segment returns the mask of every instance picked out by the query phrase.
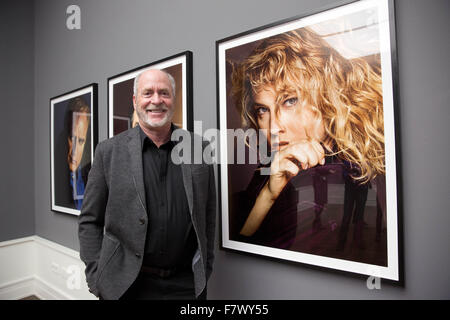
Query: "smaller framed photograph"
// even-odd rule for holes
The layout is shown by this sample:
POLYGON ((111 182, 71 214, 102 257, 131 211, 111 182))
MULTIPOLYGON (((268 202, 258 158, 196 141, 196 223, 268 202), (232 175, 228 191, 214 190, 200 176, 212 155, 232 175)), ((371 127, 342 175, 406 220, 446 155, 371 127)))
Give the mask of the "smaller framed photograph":
POLYGON ((160 69, 169 73, 175 79, 175 104, 176 110, 173 119, 173 123, 179 127, 188 130, 192 130, 193 125, 192 98, 192 52, 186 51, 179 54, 153 62, 108 78, 108 137, 112 137, 137 125, 138 121, 133 107, 134 81, 135 77, 141 72, 147 69, 160 69))
POLYGON ((93 160, 95 147, 98 142, 98 121, 97 117, 98 85, 95 83, 63 94, 50 99, 50 114, 51 174, 51 211, 79 215, 81 209, 90 168, 93 160))

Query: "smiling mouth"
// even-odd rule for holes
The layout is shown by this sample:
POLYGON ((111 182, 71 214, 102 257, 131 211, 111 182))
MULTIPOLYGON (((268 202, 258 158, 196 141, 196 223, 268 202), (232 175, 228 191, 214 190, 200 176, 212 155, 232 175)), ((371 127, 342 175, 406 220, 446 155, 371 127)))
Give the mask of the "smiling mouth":
POLYGON ((148 109, 150 110, 146 110, 146 112, 155 113, 163 113, 167 111, 163 109, 158 109, 152 110, 148 109))

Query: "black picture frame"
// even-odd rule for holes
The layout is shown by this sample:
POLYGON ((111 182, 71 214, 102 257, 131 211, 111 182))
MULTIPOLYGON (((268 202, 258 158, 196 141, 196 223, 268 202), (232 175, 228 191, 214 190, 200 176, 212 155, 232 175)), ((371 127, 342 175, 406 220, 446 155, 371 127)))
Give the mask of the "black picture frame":
MULTIPOLYGON (((399 125, 398 116, 398 81, 395 24, 395 0, 363 0, 343 2, 266 25, 216 41, 217 125, 221 133, 218 172, 221 249, 234 252, 247 254, 325 269, 381 278, 403 285, 403 260, 401 190, 399 125), (311 32, 321 38, 326 44, 348 60, 364 58, 373 70, 378 62, 382 92, 384 154, 385 172, 384 187, 376 187, 372 180, 363 212, 376 211, 379 203, 385 204, 382 214, 381 244, 370 239, 364 249, 353 245, 349 239, 344 243, 343 253, 334 252, 334 240, 320 240, 320 236, 338 241, 343 224, 344 183, 335 183, 336 191, 328 191, 324 207, 336 207, 332 210, 328 208, 327 214, 334 214, 333 218, 326 218, 325 233, 319 229, 315 234, 313 227, 315 207, 319 207, 312 194, 306 195, 304 201, 297 200, 296 231, 290 246, 283 247, 264 238, 276 232, 268 226, 255 237, 242 235, 242 223, 248 220, 238 218, 244 204, 235 200, 250 197, 249 184, 254 182, 252 175, 257 165, 230 163, 229 149, 236 152, 237 137, 224 132, 242 128, 242 108, 238 110, 233 97, 231 74, 250 55, 256 56, 255 49, 266 39, 273 39, 305 27, 311 32), (370 249, 377 256, 377 246, 385 246, 377 259, 367 258, 370 249), (330 201, 329 193, 336 198, 330 201), (381 191, 374 194, 374 189, 381 191), (358 258, 358 254, 366 258, 358 258)), ((296 189, 299 196, 313 190, 311 179, 304 190, 296 189)), ((366 226, 373 235, 373 215, 366 226)), ((251 149, 246 147, 246 162, 251 149)), ((333 185, 327 181, 327 188, 333 185)))
POLYGON ((192 51, 186 51, 161 59, 115 75, 108 78, 107 82, 108 108, 108 137, 112 137, 117 134, 132 127, 133 102, 132 101, 134 77, 144 70, 152 68, 165 70, 173 76, 176 84, 176 109, 173 120, 174 124, 184 129, 191 131, 193 130, 193 98, 192 87, 193 89, 192 55, 192 51))
POLYGON ((79 215, 84 195, 84 189, 86 185, 89 171, 94 158, 94 153, 98 140, 98 83, 92 83, 86 86, 50 98, 50 152, 51 192, 51 211, 74 215, 79 215))

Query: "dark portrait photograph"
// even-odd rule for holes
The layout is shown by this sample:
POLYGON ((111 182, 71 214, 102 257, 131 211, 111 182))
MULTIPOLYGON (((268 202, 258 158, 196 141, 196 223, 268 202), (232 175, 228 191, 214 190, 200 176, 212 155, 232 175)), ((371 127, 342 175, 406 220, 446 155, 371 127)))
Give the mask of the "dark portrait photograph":
POLYGON ((89 172, 93 160, 95 144, 97 140, 96 127, 96 113, 97 85, 93 84, 86 87, 50 99, 51 129, 51 201, 52 210, 79 216, 82 205, 89 172))
POLYGON ((133 104, 134 84, 135 77, 141 72, 147 69, 160 69, 170 74, 173 78, 175 82, 175 110, 173 122, 176 126, 186 129, 191 129, 192 106, 191 105, 192 68, 192 53, 187 51, 134 69, 108 78, 108 127, 109 137, 112 137, 120 133, 138 125, 138 118, 134 110, 133 104))
POLYGON ((392 37, 394 24, 391 17, 389 1, 366 1, 344 5, 313 14, 274 24, 217 41, 218 77, 218 109, 220 130, 241 130, 245 135, 228 135, 221 142, 221 156, 220 177, 222 225, 222 248, 367 275, 371 275, 395 281, 399 281, 398 254, 397 188, 394 112, 395 102, 392 37), (239 161, 240 146, 245 146, 245 161, 239 161))

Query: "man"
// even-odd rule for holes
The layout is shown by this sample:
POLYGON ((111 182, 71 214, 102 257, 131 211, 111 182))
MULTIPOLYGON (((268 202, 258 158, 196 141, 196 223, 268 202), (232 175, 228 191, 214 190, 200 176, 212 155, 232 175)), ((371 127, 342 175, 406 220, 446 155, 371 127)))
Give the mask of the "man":
MULTIPOLYGON (((183 163, 177 166, 170 155, 176 143, 170 140, 172 131, 176 129, 171 122, 174 111, 175 82, 168 73, 155 69, 144 71, 136 77, 133 101, 140 125, 99 144, 90 174, 82 210, 79 219, 80 256, 86 265, 86 279, 91 292, 103 299, 185 299, 206 298, 206 284, 212 270, 216 212, 215 178, 212 165, 183 163)), ((202 139, 190 133, 192 139, 202 139)))
POLYGON ((84 161, 85 165, 82 165, 83 156, 86 145, 89 145, 88 134, 90 122, 90 108, 82 98, 78 97, 70 100, 64 121, 64 131, 57 144, 56 148, 56 154, 64 156, 64 160, 55 161, 55 170, 60 175, 56 182, 55 195, 58 204, 75 209, 80 210, 82 205, 85 187, 90 167, 89 162, 84 161))

